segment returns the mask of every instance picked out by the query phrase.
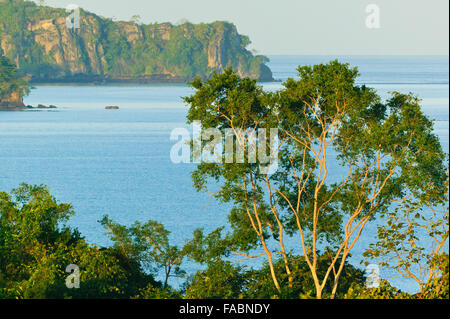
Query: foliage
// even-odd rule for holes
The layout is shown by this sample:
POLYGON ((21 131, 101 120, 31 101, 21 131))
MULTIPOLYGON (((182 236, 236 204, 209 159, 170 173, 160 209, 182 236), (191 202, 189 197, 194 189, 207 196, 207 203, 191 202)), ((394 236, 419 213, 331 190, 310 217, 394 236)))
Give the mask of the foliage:
POLYGON ((382 280, 378 288, 368 288, 364 286, 357 284, 352 285, 348 291, 345 295, 344 299, 415 299, 412 295, 401 291, 390 285, 388 281, 382 280))
POLYGON ((138 294, 138 290, 150 285, 161 286, 151 276, 144 273, 138 262, 123 255, 114 249, 108 249, 91 246, 81 237, 78 231, 64 225, 73 213, 71 205, 66 203, 58 203, 50 194, 47 187, 24 185, 12 191, 12 195, 2 192, 0 196, 0 296, 6 298, 121 298, 138 294), (65 280, 69 274, 65 272, 67 265, 76 264, 80 269, 80 289, 66 289, 65 280))
MULTIPOLYGON (((354 84, 359 71, 337 61, 326 64, 298 67, 299 80, 289 79, 278 92, 266 92, 255 80, 240 77, 230 67, 206 80, 198 78, 192 82, 195 92, 184 100, 189 104, 188 121, 200 120, 202 130, 217 128, 224 134, 231 128, 236 134, 236 144, 244 147, 244 163, 230 163, 223 159, 220 163, 201 162, 191 176, 196 190, 206 190, 211 183, 221 188, 213 194, 218 200, 234 204, 228 215, 229 224, 207 234, 201 228, 195 231, 192 238, 182 247, 171 245, 169 231, 157 221, 136 222, 130 226, 118 224, 106 216, 100 221, 114 245, 106 248, 89 245, 77 230, 66 225, 73 212, 71 204, 58 202, 44 186, 22 185, 10 193, 0 192, 0 298, 325 298, 448 298, 448 255, 444 247, 448 240, 448 170, 438 138, 432 133, 433 123, 423 114, 417 96, 395 93, 384 103, 372 89, 354 84), (382 258, 381 262, 418 281, 422 291, 414 296, 403 292, 383 281, 378 289, 363 287, 365 273, 348 263, 350 253, 367 224, 382 216, 387 223, 378 227, 378 241, 365 252, 368 258, 382 258), (263 160, 250 161, 251 147, 244 134, 270 128, 279 129, 277 170, 269 173, 263 160), (181 266, 187 257, 202 267, 187 280, 181 291, 169 286, 169 277, 187 277, 181 266), (71 264, 79 265, 81 272, 81 289, 71 289, 65 287, 66 267, 71 264), (266 260, 253 269, 239 263, 261 257, 266 260), (431 250, 421 240, 426 235, 435 243, 431 250), (417 276, 414 268, 419 266, 425 271, 417 276), (163 274, 162 282, 155 280, 155 276, 163 274)), ((258 147, 271 148, 273 143, 258 135, 258 147)), ((3 62, 3 73, 15 74, 10 62, 3 62)), ((192 141, 206 147, 210 140, 192 141)), ((195 28, 187 22, 179 27, 195 28)), ((128 50, 119 46, 117 50, 128 50)))
MULTIPOLYGON (((284 261, 280 258, 275 262, 275 268, 282 285, 282 294, 278 293, 273 284, 270 276, 269 266, 266 262, 263 268, 251 272, 251 281, 248 285, 247 296, 250 298, 258 298, 263 299, 268 298, 307 299, 315 298, 315 284, 309 268, 304 257, 300 256, 291 256, 289 259, 289 266, 292 274, 291 283, 289 283, 290 277, 286 274, 284 261)), ((348 290, 351 285, 356 283, 361 284, 365 282, 365 273, 347 262, 341 276, 339 289, 336 294, 336 298, 343 298, 343 296, 348 290)), ((319 255, 318 262, 318 268, 319 274, 324 274, 327 270, 329 261, 332 257, 332 252, 325 252, 319 255)), ((324 297, 327 298, 331 297, 333 287, 331 281, 325 286, 324 293, 324 297)))
POLYGON ((231 66, 244 75, 258 78, 271 79, 271 72, 266 65, 267 58, 263 56, 255 56, 246 48, 250 42, 248 37, 239 35, 235 26, 227 22, 216 22, 209 24, 196 24, 186 23, 176 26, 169 23, 144 25, 138 23, 138 16, 134 16, 131 22, 115 22, 81 9, 81 29, 77 31, 66 31, 65 19, 68 13, 63 9, 40 6, 30 1, 16 0, 0 1, 0 38, 7 43, 5 55, 16 62, 17 66, 24 72, 32 75, 32 79, 49 80, 82 75, 89 76, 93 75, 117 78, 126 77, 137 78, 152 75, 172 75, 176 77, 191 79, 198 75, 206 78, 215 70, 222 71, 224 67, 231 66), (54 30, 47 31, 40 29, 33 30, 25 26, 31 25, 46 20, 51 20, 55 25, 54 30), (63 44, 54 46, 48 53, 40 38, 54 37, 56 33, 60 38, 56 41, 63 44), (76 65, 71 62, 74 56, 77 60, 76 65))
POLYGON ((186 285, 185 290, 186 298, 191 299, 240 299, 244 297, 246 288, 246 284, 248 281, 248 274, 246 273, 240 268, 233 265, 227 261, 220 260, 215 263, 209 265, 206 270, 201 270, 196 273, 195 274, 186 285))
POLYGON ((449 228, 448 185, 448 180, 446 184, 447 190, 443 194, 438 206, 434 206, 426 201, 406 200, 392 210, 383 215, 385 224, 378 224, 378 241, 370 245, 365 252, 364 256, 375 261, 382 266, 388 266, 397 271, 401 277, 413 279, 421 291, 432 282, 440 281, 439 277, 442 273, 439 268, 442 264, 442 258, 449 258, 442 254, 448 244, 449 228))
POLYGON ((135 299, 182 299, 183 297, 182 293, 178 291, 171 288, 162 288, 156 287, 152 285, 148 285, 148 286, 139 290, 139 294, 130 298, 135 299))
MULTIPOLYGON (((287 298, 295 299, 300 298, 312 298, 315 289, 314 282, 304 257, 300 256, 289 256, 289 267, 291 271, 291 276, 286 275, 284 259, 278 258, 274 264, 274 269, 282 285, 282 292, 278 292, 273 284, 268 263, 264 263, 262 267, 249 269, 231 261, 234 250, 236 246, 231 238, 222 236, 224 229, 223 227, 205 235, 202 229, 196 230, 192 239, 185 245, 184 249, 188 257, 201 265, 206 265, 206 269, 198 271, 186 284, 185 293, 187 298, 202 299, 216 298, 231 299, 250 298, 254 299, 287 298)), ((342 275, 341 284, 337 293, 338 297, 342 297, 353 283, 363 284, 365 280, 364 272, 347 263, 342 275)), ((320 273, 326 272, 328 262, 334 256, 330 250, 319 255, 318 266, 320 273)), ((332 287, 330 282, 323 291, 327 296, 331 295, 332 287)))
POLYGON ((29 87, 28 83, 24 78, 18 71, 13 63, 12 63, 5 57, 0 55, 0 103, 5 97, 9 97, 13 93, 17 93, 21 98, 29 93, 29 87))
MULTIPOLYGON (((285 283, 282 287, 282 291, 280 294, 273 284, 270 274, 270 268, 268 263, 264 263, 263 267, 249 270, 226 260, 217 260, 216 262, 208 264, 207 269, 198 271, 187 283, 185 289, 186 298, 201 299, 304 299, 314 298, 314 282, 305 259, 299 256, 292 256, 289 260, 289 265, 292 272, 293 281, 289 286, 289 278, 286 274, 284 260, 278 259, 274 264, 276 273, 281 283, 285 283)), ((353 283, 363 284, 365 280, 364 272, 356 268, 349 264, 347 264, 341 279, 341 285, 337 295, 341 299, 353 283)), ((319 258, 319 268, 321 272, 325 272, 327 268, 327 264, 331 254, 324 253, 319 258)), ((330 283, 324 290, 324 294, 327 296, 331 295, 332 287, 330 283)), ((204 254, 209 254, 206 250, 204 254)))
MULTIPOLYGON (((394 93, 384 104, 374 90, 355 83, 359 71, 346 65, 332 60, 331 63, 298 67, 299 80, 288 79, 281 90, 273 93, 265 91, 251 79, 241 77, 229 69, 204 81, 198 78, 191 83, 196 92, 183 100, 190 106, 187 118, 189 123, 199 120, 203 134, 210 128, 216 128, 225 136, 230 128, 235 134, 236 143, 245 149, 245 163, 229 163, 223 153, 215 163, 203 161, 192 174, 193 186, 199 191, 207 190, 209 184, 220 185, 219 191, 211 192, 218 200, 234 204, 229 216, 231 232, 227 235, 235 251, 246 259, 266 257, 275 288, 280 295, 283 289, 275 269, 274 256, 282 256, 289 282, 293 282, 289 251, 301 249, 314 281, 316 296, 320 298, 329 281, 333 282, 331 297, 336 296, 340 277, 351 250, 357 242, 367 223, 388 211, 393 203, 413 198, 434 205, 440 204, 448 177, 444 163, 444 155, 437 136, 433 134, 433 123, 422 113, 417 96, 394 93), (267 175, 263 168, 268 164, 260 159, 249 160, 252 146, 245 137, 262 129, 268 130, 272 128, 279 129, 278 171, 267 175), (318 265, 318 246, 328 246, 335 255, 329 261, 327 270, 320 276, 318 265), (294 235, 300 238, 298 247, 287 247, 285 238, 294 235), (249 255, 257 247, 264 251, 258 255, 249 255)), ((259 147, 270 146, 266 139, 258 136, 259 147)), ((210 140, 192 141, 206 148, 210 140)))
POLYGON ((423 299, 449 299, 449 285, 450 287, 449 278, 449 258, 448 254, 444 254, 435 257, 433 261, 432 267, 437 266, 440 276, 435 276, 429 281, 425 284, 420 293, 419 297, 423 299))
POLYGON ((101 220, 101 224, 106 228, 110 237, 114 242, 114 248, 122 252, 122 254, 135 260, 139 260, 144 267, 149 270, 157 273, 162 269, 164 273, 164 288, 168 288, 168 281, 171 276, 183 277, 185 273, 180 267, 184 257, 184 251, 175 246, 170 245, 169 240, 169 236, 170 232, 166 230, 162 224, 154 221, 148 221, 144 224, 136 222, 129 228, 114 222, 106 216, 101 220))

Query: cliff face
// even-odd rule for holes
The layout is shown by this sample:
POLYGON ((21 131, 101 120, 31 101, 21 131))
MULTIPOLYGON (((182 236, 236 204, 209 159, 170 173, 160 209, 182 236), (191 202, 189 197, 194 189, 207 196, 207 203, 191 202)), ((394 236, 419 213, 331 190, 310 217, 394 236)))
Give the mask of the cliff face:
POLYGON ((265 63, 267 59, 263 56, 255 56, 245 48, 250 43, 247 37, 239 35, 234 25, 224 22, 196 25, 188 23, 177 26, 167 23, 162 24, 140 25, 130 22, 115 22, 81 10, 79 29, 69 29, 66 24, 66 18, 68 14, 65 10, 38 6, 31 2, 19 0, 0 0, 0 52, 11 59, 24 72, 30 75, 33 82, 49 82, 105 80, 114 81, 184 81, 199 75, 206 78, 214 71, 222 71, 226 66, 231 66, 242 76, 247 76, 264 81, 272 81, 272 73, 265 63))
POLYGON ((23 102, 23 98, 18 92, 8 93, 5 97, 1 98, 0 99, 0 110, 15 110, 24 109, 25 107, 24 103, 23 102))

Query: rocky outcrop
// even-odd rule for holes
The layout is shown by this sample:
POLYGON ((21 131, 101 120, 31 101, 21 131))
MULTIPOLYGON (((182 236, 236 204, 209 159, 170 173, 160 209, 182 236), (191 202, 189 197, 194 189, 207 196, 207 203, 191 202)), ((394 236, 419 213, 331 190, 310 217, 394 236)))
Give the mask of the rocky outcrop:
MULTIPOLYGON (((83 20, 83 26, 86 30, 78 35, 75 35, 73 30, 68 29, 66 23, 66 19, 62 16, 61 18, 33 21, 27 25, 28 30, 31 31, 31 42, 35 44, 42 49, 43 56, 48 58, 50 64, 54 66, 53 71, 57 71, 51 76, 54 78, 64 77, 68 75, 83 74, 102 74, 106 63, 104 56, 104 51, 102 45, 96 42, 96 38, 100 36, 100 27, 93 17, 85 17, 83 20)), ((36 80, 42 77, 48 77, 48 74, 33 73, 32 80, 36 80)))
POLYGON ((79 29, 67 28, 66 18, 68 14, 65 10, 38 6, 32 2, 18 0, 0 1, 0 45, 2 53, 15 63, 22 71, 30 75, 32 82, 81 82, 128 81, 137 82, 170 81, 178 82, 189 80, 196 76, 207 77, 214 71, 221 71, 228 66, 232 66, 238 74, 266 81, 272 80, 272 73, 265 64, 266 58, 262 56, 255 56, 245 48, 249 43, 248 38, 239 34, 234 24, 223 22, 196 25, 187 23, 176 26, 168 23, 144 25, 131 22, 116 22, 85 11, 81 10, 79 29), (17 29, 16 24, 22 27, 17 29))
POLYGON ((23 98, 22 97, 19 93, 15 92, 8 94, 7 96, 2 99, 0 99, 0 110, 7 110, 5 111, 12 110, 18 110, 25 109, 26 107, 23 102, 23 98))
POLYGON ((244 77, 248 76, 263 81, 273 81, 272 71, 263 63, 267 59, 264 57, 260 57, 256 60, 250 52, 246 51, 245 58, 234 60, 236 56, 240 56, 239 51, 246 47, 250 42, 247 38, 239 35, 235 26, 230 24, 225 24, 215 23, 217 32, 212 38, 208 47, 208 67, 217 71, 218 72, 222 72, 226 67, 231 65, 240 76, 244 77), (245 65, 249 63, 254 65, 245 65), (253 64, 256 61, 257 63, 253 64))
MULTIPOLYGON (((56 109, 57 107, 53 105, 51 105, 47 106, 42 104, 38 104, 37 107, 37 109, 56 109)), ((32 108, 31 106, 30 108, 32 108)))

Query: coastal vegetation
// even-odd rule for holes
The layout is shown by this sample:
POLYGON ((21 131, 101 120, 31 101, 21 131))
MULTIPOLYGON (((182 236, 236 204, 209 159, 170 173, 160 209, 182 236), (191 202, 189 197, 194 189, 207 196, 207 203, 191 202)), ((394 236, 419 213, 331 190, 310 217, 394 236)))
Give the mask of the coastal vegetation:
POLYGON ((28 82, 24 77, 17 69, 14 64, 5 57, 0 55, 0 109, 15 109, 24 107, 23 101, 23 97, 28 94, 30 89, 28 82))
POLYGON ((185 81, 198 76, 207 78, 215 71, 221 72, 230 65, 242 76, 265 81, 272 81, 272 73, 265 63, 269 60, 265 56, 255 55, 245 48, 251 43, 248 37, 240 34, 232 23, 224 22, 193 24, 186 21, 179 25, 164 23, 142 24, 135 17, 130 21, 114 21, 80 9, 79 28, 68 28, 66 19, 69 14, 65 9, 40 6, 31 1, 17 0, 0 0, 0 53, 9 58, 24 73, 30 76, 32 82, 113 82, 130 81, 134 82, 165 81, 185 81))
MULTIPOLYGON (((77 229, 66 226, 67 221, 74 212, 70 204, 58 202, 45 186, 32 186, 24 184, 10 193, 0 192, 0 299, 94 298, 208 299, 212 298, 235 299, 303 298, 311 299, 316 297, 314 279, 304 256, 289 255, 290 278, 286 273, 286 262, 278 257, 273 264, 273 268, 283 286, 280 294, 273 283, 270 266, 267 262, 256 268, 250 268, 230 261, 229 256, 233 246, 221 236, 220 230, 205 235, 200 228, 182 248, 170 244, 168 238, 169 232, 159 223, 152 221, 125 226, 116 223, 106 216, 100 222, 113 243, 109 248, 89 244, 77 229), (67 274, 66 267, 73 264, 80 268, 80 285, 78 289, 69 289, 66 285, 67 274), (183 270, 183 263, 188 259, 200 263, 202 269, 190 276, 183 270), (181 288, 174 288, 168 282, 174 276, 185 281, 181 288)), ((434 277, 424 285, 418 294, 410 294, 399 290, 384 279, 377 288, 367 288, 366 275, 363 270, 346 262, 335 298, 364 299, 449 299, 448 254, 442 253, 430 267, 436 271, 434 277)), ((325 250, 317 258, 317 272, 323 277, 333 256, 333 251, 325 250)), ((328 282, 324 289, 324 298, 330 297, 333 286, 328 282)), ((412 258, 405 261, 414 263, 412 258)))
MULTIPOLYGON (((368 224, 384 218, 387 226, 379 226, 379 241, 368 249, 366 255, 376 260, 382 258, 381 266, 393 263, 399 273, 416 280, 421 288, 434 279, 438 271, 435 260, 444 253, 448 237, 448 170, 446 159, 438 138, 433 132, 433 123, 422 113, 418 97, 395 92, 384 103, 374 90, 363 85, 357 85, 358 70, 336 60, 326 64, 298 67, 298 80, 288 79, 277 93, 264 91, 255 81, 241 78, 230 69, 205 81, 198 79, 191 83, 196 92, 184 100, 189 106, 188 123, 199 119, 203 132, 212 127, 220 129, 224 136, 229 127, 235 132, 236 141, 245 151, 246 158, 243 164, 228 163, 225 158, 215 163, 203 161, 191 175, 197 191, 208 191, 208 184, 219 185, 219 190, 209 191, 216 199, 233 205, 228 218, 231 229, 224 237, 230 250, 244 259, 265 258, 271 279, 278 295, 294 286, 295 278, 291 263, 293 252, 300 252, 309 270, 316 298, 337 297, 346 262, 368 224), (278 168, 274 174, 263 174, 265 163, 250 157, 253 145, 246 136, 271 127, 279 129, 278 168), (434 240, 435 248, 431 253, 423 246, 418 234, 420 229, 426 230, 421 239, 427 236, 434 240), (319 267, 321 251, 327 251, 328 262, 319 267), (280 259, 284 264, 282 275, 275 265, 280 259), (426 263, 419 271, 426 274, 413 275, 420 263, 426 263), (287 238, 296 238, 295 245, 287 238)), ((197 141, 207 146, 209 140, 197 141)), ((264 138, 258 136, 258 140, 264 143, 264 138)))
POLYGON ((46 186, 22 185, 9 193, 0 192, 0 298, 193 298, 197 299, 218 298, 271 298, 432 299, 449 298, 448 213, 448 158, 433 131, 433 122, 422 112, 419 99, 411 94, 394 93, 384 102, 373 89, 357 84, 358 70, 335 60, 325 64, 298 67, 298 79, 288 79, 279 91, 267 92, 254 79, 243 77, 229 68, 206 79, 199 77, 192 81, 193 94, 183 99, 189 105, 188 122, 200 121, 202 131, 212 127, 222 130, 231 128, 236 131, 236 141, 245 151, 245 163, 200 163, 192 175, 193 186, 199 191, 208 191, 209 185, 220 186, 212 194, 219 201, 232 204, 228 217, 229 224, 207 233, 200 227, 180 247, 170 241, 170 232, 158 221, 146 220, 123 226, 106 215, 99 221, 112 244, 106 248, 89 244, 78 230, 66 224, 75 212, 70 204, 57 202, 46 186), (262 129, 279 128, 278 170, 270 175, 260 172, 265 163, 249 160, 250 146, 242 134, 262 129), (366 285, 369 276, 364 269, 367 262, 390 267, 402 276, 416 281, 420 292, 413 294, 398 290, 386 277, 374 287, 366 285), (378 236, 366 248, 364 259, 359 266, 349 261, 353 249, 369 224, 378 225, 378 236), (76 265, 80 270, 80 288, 69 289, 66 285, 68 265, 76 265), (187 261, 196 263, 199 267, 194 274, 187 273, 184 266, 187 261), (171 285, 173 278, 183 281, 182 287, 171 285), (256 261, 251 267, 245 260, 256 261))

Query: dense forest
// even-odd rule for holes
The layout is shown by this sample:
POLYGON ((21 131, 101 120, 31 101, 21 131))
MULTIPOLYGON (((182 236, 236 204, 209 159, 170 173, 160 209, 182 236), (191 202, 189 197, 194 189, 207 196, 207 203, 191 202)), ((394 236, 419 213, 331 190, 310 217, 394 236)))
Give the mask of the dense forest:
POLYGON ((0 0, 0 55, 4 55, 16 64, 19 69, 30 76, 32 82, 99 81, 183 81, 199 76, 206 78, 216 71, 220 72, 230 65, 241 75, 264 81, 272 81, 272 73, 265 64, 268 60, 263 56, 256 56, 246 48, 250 43, 249 37, 239 34, 233 24, 226 22, 216 22, 209 24, 194 24, 187 22, 177 25, 169 23, 140 24, 137 17, 128 22, 108 19, 80 9, 79 28, 68 28, 66 21, 69 14, 66 10, 38 5, 31 1, 15 0, 0 0))
MULTIPOLYGON (((114 244, 110 247, 100 247, 89 244, 77 229, 65 225, 74 212, 70 204, 58 202, 45 186, 32 186, 24 184, 10 193, 0 192, 0 299, 93 298, 173 299, 203 299, 220 298, 224 299, 315 298, 314 281, 304 257, 290 255, 289 262, 292 278, 291 285, 285 273, 284 259, 277 259, 274 266, 280 280, 285 285, 279 293, 271 280, 269 264, 265 263, 259 268, 250 268, 233 263, 228 257, 233 245, 230 240, 221 236, 223 228, 205 235, 201 229, 195 231, 192 238, 182 247, 171 246, 168 238, 170 233, 157 221, 137 222, 128 226, 117 224, 106 216, 99 221, 114 244), (183 271, 183 264, 188 259, 199 263, 204 269, 189 275, 183 271), (68 271, 68 265, 76 265, 79 269, 79 285, 69 289, 72 270, 68 271), (185 278, 182 287, 173 287, 167 283, 171 277, 185 278)), ((378 288, 366 288, 366 272, 346 262, 335 298, 362 299, 425 299, 448 298, 449 294, 448 255, 442 255, 438 264, 439 275, 428 282, 420 293, 412 295, 399 290, 382 280, 378 288)), ((325 274, 333 252, 325 250, 318 258, 319 275, 325 274)), ((324 298, 329 296, 333 286, 327 283, 324 298)))

